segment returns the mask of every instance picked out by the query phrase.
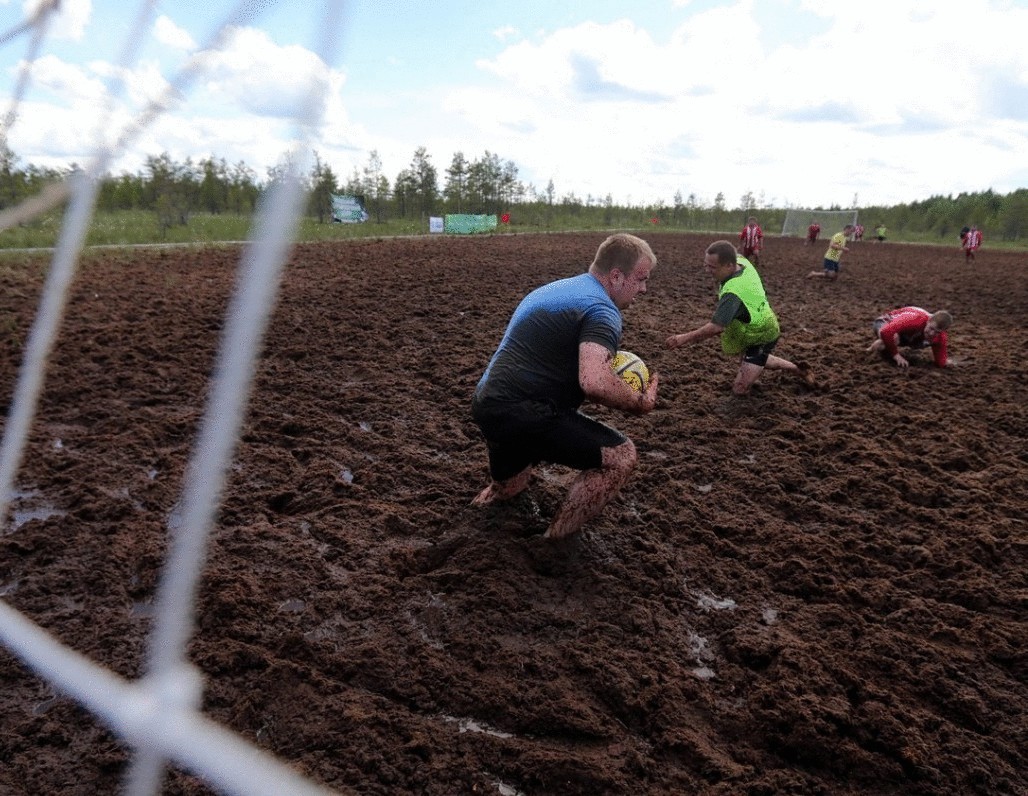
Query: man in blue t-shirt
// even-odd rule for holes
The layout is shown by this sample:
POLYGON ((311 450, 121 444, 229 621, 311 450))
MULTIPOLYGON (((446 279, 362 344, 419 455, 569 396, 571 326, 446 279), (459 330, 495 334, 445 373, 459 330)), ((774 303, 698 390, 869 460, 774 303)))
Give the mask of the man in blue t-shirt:
POLYGON ((473 501, 477 506, 510 499, 528 487, 534 465, 545 461, 581 470, 544 535, 556 539, 574 534, 590 519, 596 516, 625 483, 638 462, 635 446, 624 434, 578 411, 585 400, 638 415, 647 414, 656 405, 658 377, 653 373, 644 392, 637 392, 613 372, 611 365, 622 335, 622 313, 645 288, 657 260, 649 245, 638 237, 624 233, 612 235, 601 244, 587 273, 549 283, 529 293, 516 308, 500 343, 477 386, 472 403, 472 415, 487 441, 491 482, 473 501))

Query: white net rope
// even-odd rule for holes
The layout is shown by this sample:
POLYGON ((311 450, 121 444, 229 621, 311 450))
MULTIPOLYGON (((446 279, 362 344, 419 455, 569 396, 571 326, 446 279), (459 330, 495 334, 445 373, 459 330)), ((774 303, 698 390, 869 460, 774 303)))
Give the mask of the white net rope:
POLYGON ((783 224, 782 237, 806 237, 809 226, 815 222, 820 224, 821 230, 820 237, 828 237, 841 230, 845 225, 850 224, 856 225, 858 217, 858 209, 834 210, 791 208, 787 210, 783 224))
MULTIPOLYGON (((148 652, 146 674, 136 682, 123 679, 69 648, 5 602, 0 601, 0 643, 54 687, 78 700, 134 750, 125 790, 134 796, 158 793, 168 763, 187 769, 223 792, 243 795, 321 794, 330 792, 201 714, 202 676, 184 654, 194 629, 194 604, 208 540, 249 397, 255 365, 305 198, 303 180, 319 121, 321 83, 312 79, 306 99, 296 113, 294 143, 281 176, 264 195, 241 259, 206 409, 182 487, 182 520, 170 533, 169 550, 157 592, 155 625, 148 652)), ((238 24, 255 19, 275 4, 266 0, 250 0, 238 3, 184 67, 167 81, 167 89, 109 142, 102 141, 106 124, 98 124, 94 154, 88 166, 21 204, 0 213, 0 230, 33 219, 67 201, 68 205, 35 320, 30 330, 0 448, 0 521, 5 519, 42 389, 45 371, 65 310, 68 292, 91 220, 101 176, 122 152, 204 73, 205 65, 225 44, 238 24)), ((0 142, 6 150, 9 132, 31 80, 32 68, 61 0, 45 0, 34 14, 0 35, 0 47, 30 36, 9 108, 0 124, 0 142)), ((334 37, 342 22, 342 0, 327 0, 311 25, 323 35, 315 50, 325 64, 333 63, 334 37)), ((121 54, 121 67, 129 67, 158 4, 145 0, 121 54)), ((122 86, 109 85, 107 114, 122 86)))

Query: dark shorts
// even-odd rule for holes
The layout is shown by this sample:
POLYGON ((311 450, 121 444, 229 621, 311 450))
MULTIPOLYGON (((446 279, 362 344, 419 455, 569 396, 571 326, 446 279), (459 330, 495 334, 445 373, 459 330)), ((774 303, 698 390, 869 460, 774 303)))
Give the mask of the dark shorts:
POLYGON ((742 359, 743 362, 763 367, 766 365, 768 358, 777 344, 777 339, 771 342, 747 347, 743 354, 742 359))
POLYGON ((559 464, 580 470, 598 469, 602 464, 602 449, 616 447, 629 439, 616 430, 573 409, 561 409, 546 401, 500 402, 472 402, 472 416, 485 438, 488 450, 490 475, 496 481, 506 481, 530 466, 545 462, 559 464))
POLYGON ((836 261, 825 258, 823 262, 823 270, 831 272, 839 272, 840 263, 836 261))

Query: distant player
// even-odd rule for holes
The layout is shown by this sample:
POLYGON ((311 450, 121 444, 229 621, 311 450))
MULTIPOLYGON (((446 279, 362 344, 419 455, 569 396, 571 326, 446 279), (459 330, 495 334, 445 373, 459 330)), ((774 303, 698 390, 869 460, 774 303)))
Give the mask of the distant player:
POLYGON ((948 331, 953 321, 952 315, 944 310, 932 313, 918 307, 908 306, 893 310, 875 320, 872 327, 876 338, 867 350, 881 353, 884 358, 893 362, 900 368, 907 368, 910 362, 898 351, 899 347, 918 349, 928 347, 932 349, 934 363, 939 367, 946 367, 948 363, 947 357, 948 331))
POLYGON ((975 253, 981 245, 982 241, 982 234, 976 225, 972 225, 963 237, 963 242, 962 244, 965 255, 965 262, 970 263, 975 262, 975 253))
POLYGON ((739 234, 740 248, 740 253, 756 266, 759 266, 760 253, 762 249, 763 235, 762 230, 757 221, 756 217, 751 216, 739 234))
POLYGON ((812 220, 811 224, 808 227, 805 245, 811 245, 817 242, 821 229, 820 224, 815 221, 817 220, 812 220))
POLYGON ((838 278, 843 253, 850 250, 846 245, 847 237, 852 234, 854 226, 848 223, 842 231, 835 234, 831 238, 829 247, 825 254, 823 262, 823 270, 808 272, 808 278, 822 278, 833 282, 838 278))
POLYGON ((864 232, 865 230, 864 225, 858 223, 854 226, 853 239, 855 241, 862 241, 864 232))

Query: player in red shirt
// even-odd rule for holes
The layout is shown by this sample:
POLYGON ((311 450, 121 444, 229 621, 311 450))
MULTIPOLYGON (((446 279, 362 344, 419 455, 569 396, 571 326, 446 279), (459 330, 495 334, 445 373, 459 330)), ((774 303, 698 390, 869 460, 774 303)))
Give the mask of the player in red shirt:
POLYGON ((820 224, 812 220, 812 223, 809 225, 805 245, 811 245, 817 242, 821 229, 820 224))
POLYGON ((856 224, 854 228, 853 237, 853 241, 862 241, 865 227, 861 224, 856 224))
POLYGON ((908 367, 909 362, 898 350, 900 346, 917 349, 931 346, 935 364, 939 367, 946 367, 948 363, 947 356, 948 331, 953 321, 952 315, 944 310, 931 313, 919 307, 908 306, 892 310, 874 321, 873 326, 876 339, 867 350, 880 352, 884 358, 891 360, 900 368, 908 367))
POLYGON ((965 255, 965 261, 969 263, 974 262, 976 250, 980 247, 982 240, 982 232, 973 224, 964 236, 962 236, 962 244, 965 255))
POLYGON ((756 218, 751 216, 748 220, 747 224, 741 231, 739 235, 740 244, 739 253, 748 260, 755 266, 759 266, 759 256, 762 248, 763 234, 762 230, 758 223, 756 218))

